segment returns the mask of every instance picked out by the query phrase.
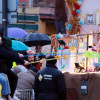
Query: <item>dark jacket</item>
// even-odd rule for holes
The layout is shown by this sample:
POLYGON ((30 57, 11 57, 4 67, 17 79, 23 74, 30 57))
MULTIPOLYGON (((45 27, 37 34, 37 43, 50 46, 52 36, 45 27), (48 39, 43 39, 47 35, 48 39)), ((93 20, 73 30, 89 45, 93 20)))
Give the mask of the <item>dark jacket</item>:
POLYGON ((6 71, 7 69, 10 69, 12 66, 7 65, 7 62, 6 62, 7 60, 11 60, 22 64, 24 64, 24 60, 23 59, 19 57, 19 55, 15 52, 10 50, 5 49, 2 45, 0 45, 0 72, 3 72, 6 71), (9 66, 9 67, 8 67, 9 66), (10 68, 9 67, 10 67, 10 68))
POLYGON ((55 0, 55 12, 54 13, 56 21, 57 20, 67 22, 67 9, 65 4, 65 0, 55 0))
MULTIPOLYGON (((10 51, 11 52, 15 52, 16 55, 16 51, 12 49, 12 42, 10 38, 6 37, 2 37, 2 44, 3 48, 4 48, 10 51)), ((12 67, 13 60, 11 59, 6 59, 6 63, 9 69, 13 68, 12 67)), ((18 51, 17 50, 17 52, 18 52, 18 51)), ((21 50, 21 52, 22 52, 22 51, 21 50)), ((18 57, 18 54, 17 55, 18 57)))
POLYGON ((50 65, 46 65, 48 66, 42 70, 38 71, 35 78, 35 83, 34 87, 35 95, 35 100, 66 100, 66 88, 63 74, 54 66, 49 64, 50 65))

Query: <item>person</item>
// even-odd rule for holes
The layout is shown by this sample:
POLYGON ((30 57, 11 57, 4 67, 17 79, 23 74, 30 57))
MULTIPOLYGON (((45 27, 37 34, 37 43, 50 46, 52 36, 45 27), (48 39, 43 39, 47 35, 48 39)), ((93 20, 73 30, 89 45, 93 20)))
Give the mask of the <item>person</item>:
MULTIPOLYGON (((36 51, 35 61, 39 61, 40 60, 45 59, 45 55, 41 53, 42 50, 42 46, 41 45, 37 45, 35 49, 36 51)), ((36 63, 35 66, 36 66, 38 70, 40 70, 42 65, 41 64, 40 62, 36 63)))
POLYGON ((35 79, 35 75, 37 71, 38 71, 36 67, 32 66, 31 66, 27 72, 21 72, 17 74, 18 76, 18 78, 17 89, 32 89, 34 84, 35 79))
POLYGON ((16 75, 9 69, 13 66, 9 66, 7 62, 10 60, 13 61, 26 65, 30 64, 28 63, 30 62, 26 61, 23 59, 19 57, 18 53, 17 53, 12 50, 10 50, 6 48, 5 47, 2 43, 2 36, 1 38, 2 34, 1 33, 0 38, 0 72, 5 73, 8 77, 11 89, 11 96, 12 98, 15 91, 17 83, 18 78, 17 75, 16 75))
POLYGON ((35 95, 35 100, 66 100, 66 87, 63 74, 57 69, 56 64, 57 60, 53 58, 56 58, 52 56, 50 56, 46 59, 54 59, 52 60, 47 60, 47 63, 45 68, 37 72, 36 76, 35 77, 34 89, 35 95))
POLYGON ((56 0, 55 3, 55 13, 54 11, 55 19, 55 24, 57 32, 57 33, 66 34, 66 31, 65 24, 67 21, 67 17, 65 5, 65 0, 56 0))
POLYGON ((35 66, 35 64, 31 62, 34 62, 34 58, 35 60, 34 56, 35 52, 33 51, 29 53, 27 53, 27 55, 25 56, 28 56, 23 58, 31 63, 30 64, 24 67, 27 69, 28 69, 32 66, 35 66))
POLYGON ((11 94, 9 82, 7 75, 3 73, 0 73, 0 83, 2 87, 2 92, 1 90, 2 94, 1 92, 2 96, 2 97, 4 100, 8 99, 6 100, 13 100, 10 95, 11 94))
MULTIPOLYGON (((36 53, 35 52, 31 50, 26 50, 28 51, 20 51, 20 53, 18 53, 20 57, 28 61, 30 64, 25 66, 26 65, 18 64, 15 62, 13 62, 12 70, 14 71, 14 67, 18 66, 16 67, 19 67, 21 69, 21 73, 23 71, 27 71, 33 64, 34 66, 34 64, 30 62, 34 62, 34 56, 32 56, 36 53)), ((18 52, 18 51, 17 50, 17 52, 18 52)), ((16 69, 17 68, 15 68, 15 69, 16 69)))
MULTIPOLYGON (((16 75, 21 72, 21 68, 17 66, 15 66, 15 67, 11 69, 16 75)), ((24 66, 24 68, 25 68, 25 67, 24 66)))
POLYGON ((36 53, 41 53, 42 49, 42 46, 41 45, 37 45, 35 49, 36 51, 36 53))
POLYGON ((20 72, 25 72, 29 69, 26 68, 22 65, 19 65, 15 66, 15 67, 11 69, 15 74, 18 74, 20 72))

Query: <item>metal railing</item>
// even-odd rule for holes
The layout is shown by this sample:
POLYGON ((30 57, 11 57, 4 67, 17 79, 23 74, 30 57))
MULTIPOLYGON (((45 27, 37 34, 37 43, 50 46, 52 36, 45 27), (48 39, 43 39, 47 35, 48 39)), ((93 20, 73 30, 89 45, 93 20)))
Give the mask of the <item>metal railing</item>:
POLYGON ((21 94, 17 96, 20 100, 34 100, 34 90, 32 89, 18 89, 20 90, 16 90, 21 94))

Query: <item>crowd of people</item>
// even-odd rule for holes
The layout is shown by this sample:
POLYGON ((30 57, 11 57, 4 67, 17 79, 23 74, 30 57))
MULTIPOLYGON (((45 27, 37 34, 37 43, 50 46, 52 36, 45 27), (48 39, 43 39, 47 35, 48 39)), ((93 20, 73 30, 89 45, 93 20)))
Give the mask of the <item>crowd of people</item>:
POLYGON ((22 51, 16 51, 11 48, 11 42, 9 38, 3 36, 3 30, 1 26, 0 28, 0 83, 2 87, 1 95, 1 100, 20 100, 20 98, 16 97, 14 94, 16 90, 21 89, 34 89, 35 94, 34 98, 36 98, 33 100, 65 100, 66 98, 66 88, 64 80, 64 77, 62 73, 57 69, 56 64, 57 60, 47 60, 45 68, 41 69, 41 63, 39 62, 35 63, 31 63, 35 61, 39 61, 42 59, 54 59, 54 57, 53 56, 49 56, 47 57, 44 55, 42 54, 41 56, 41 46, 36 46, 36 52, 32 50, 22 51), (12 67, 13 62, 16 63, 16 67, 15 65, 13 69, 12 67), (24 57, 24 55, 29 55, 26 57, 24 57), (37 56, 36 54, 37 52, 37 56))
MULTIPOLYGON (((63 74, 58 70, 56 64, 57 60, 53 58, 55 57, 53 56, 46 56, 41 53, 41 51, 42 47, 39 45, 36 46, 36 51, 31 50, 23 51, 16 51, 12 49, 12 43, 10 38, 6 37, 3 36, 3 30, 1 26, 0 27, 0 83, 2 87, 1 96, 1 100, 19 100, 22 98, 16 97, 15 93, 17 93, 18 94, 16 90, 21 89, 34 89, 35 94, 34 96, 34 100, 65 100, 66 98, 66 88, 63 74), (39 62, 35 63, 31 63, 35 61, 40 61, 42 58, 44 61, 45 57, 47 59, 54 59, 52 60, 47 60, 44 68, 41 67, 41 63, 39 62), (27 57, 23 56, 26 55, 27 55, 27 57)), ((62 34, 66 34, 66 31, 65 24, 67 20, 67 16, 65 4, 64 0, 56 0, 55 5, 55 13, 54 11, 55 19, 55 24, 57 32, 57 34, 61 33, 62 34)))

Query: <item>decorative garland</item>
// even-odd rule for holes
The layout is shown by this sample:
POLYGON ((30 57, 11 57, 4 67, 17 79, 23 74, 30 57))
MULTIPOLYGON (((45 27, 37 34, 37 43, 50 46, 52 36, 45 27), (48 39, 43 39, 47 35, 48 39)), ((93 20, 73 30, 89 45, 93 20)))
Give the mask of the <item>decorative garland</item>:
POLYGON ((52 52, 54 48, 54 52, 57 52, 55 40, 56 40, 55 37, 55 35, 52 35, 51 38, 51 52, 52 52))
POLYGON ((64 60, 66 60, 66 57, 68 56, 64 55, 61 57, 58 55, 53 56, 56 58, 49 59, 45 59, 38 61, 30 62, 30 64, 33 63, 37 63, 38 62, 42 63, 46 61, 54 60, 57 59, 58 60, 62 58, 64 60))
POLYGON ((55 44, 56 40, 56 39, 63 38, 63 35, 61 34, 57 35, 53 34, 54 35, 51 35, 50 39, 51 37, 51 53, 54 48, 54 52, 57 52, 56 43, 55 44))
POLYGON ((94 52, 86 51, 84 54, 85 57, 90 58, 100 58, 100 54, 96 52, 94 52))
POLYGON ((84 22, 80 21, 79 15, 81 11, 80 8, 81 8, 81 4, 83 0, 64 0, 66 1, 66 5, 69 9, 70 15, 68 19, 68 22, 66 24, 66 32, 68 35, 73 34, 78 34, 76 33, 80 32, 80 26, 84 24, 82 23, 84 22))

